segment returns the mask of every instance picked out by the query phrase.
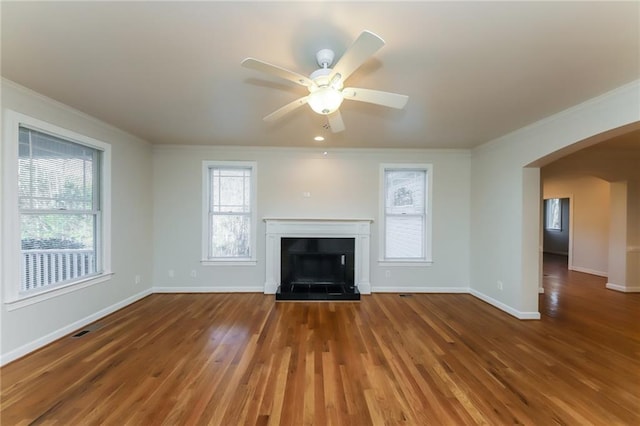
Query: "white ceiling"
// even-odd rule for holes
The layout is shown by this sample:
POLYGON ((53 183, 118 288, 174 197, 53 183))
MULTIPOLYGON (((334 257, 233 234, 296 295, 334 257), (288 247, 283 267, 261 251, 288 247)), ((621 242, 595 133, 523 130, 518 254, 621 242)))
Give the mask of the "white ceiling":
POLYGON ((312 136, 325 134, 325 147, 471 148, 639 78, 640 74, 640 2, 254 2, 1 2, 2 76, 89 114, 154 143, 277 146, 316 146, 312 136), (347 130, 333 135, 322 128, 325 119, 303 106, 275 124, 264 123, 262 117, 306 93, 303 87, 241 67, 242 58, 252 56, 306 75, 315 69, 315 52, 321 48, 333 48, 339 57, 364 28, 379 34, 388 43, 347 80, 348 85, 406 94, 411 98, 403 111, 346 100, 341 109, 347 130))

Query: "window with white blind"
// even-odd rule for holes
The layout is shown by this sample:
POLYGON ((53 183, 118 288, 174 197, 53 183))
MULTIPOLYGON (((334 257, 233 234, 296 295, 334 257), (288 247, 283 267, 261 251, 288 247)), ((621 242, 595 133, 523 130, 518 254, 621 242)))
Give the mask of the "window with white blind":
POLYGON ((19 130, 19 157, 18 161, 19 183, 19 201, 22 257, 21 291, 25 292, 76 280, 98 273, 101 269, 98 247, 101 211, 100 200, 100 151, 95 148, 86 146, 21 126, 19 130))
POLYGON ((255 262, 256 224, 256 187, 255 182, 256 164, 252 162, 244 162, 226 161, 222 162, 206 161, 203 164, 203 197, 204 203, 203 214, 203 263, 210 262, 214 264, 222 262, 255 262))
POLYGON ((381 165, 381 187, 382 191, 381 214, 381 261, 396 262, 431 262, 430 245, 430 216, 429 212, 430 178, 431 165, 401 164, 381 165))
POLYGON ((11 284, 7 289, 7 301, 11 303, 27 298, 32 302, 49 297, 52 292, 68 291, 104 280, 109 273, 108 245, 105 234, 108 230, 108 193, 105 189, 105 175, 108 168, 110 145, 9 110, 5 121, 7 146, 5 150, 5 187, 7 200, 15 200, 15 209, 4 210, 11 222, 19 224, 10 231, 4 229, 4 245, 12 264, 17 265, 5 271, 4 279, 11 284))
POLYGON ((546 210, 545 214, 546 218, 546 222, 545 227, 548 230, 553 230, 562 231, 562 207, 561 200, 557 198, 550 199, 544 200, 546 210))

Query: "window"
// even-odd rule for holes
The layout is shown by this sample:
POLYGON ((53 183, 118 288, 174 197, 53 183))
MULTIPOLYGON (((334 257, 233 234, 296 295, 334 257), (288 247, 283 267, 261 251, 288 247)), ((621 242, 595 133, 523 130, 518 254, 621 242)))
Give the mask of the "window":
POLYGON ((8 143, 3 155, 7 169, 5 176, 6 200, 15 200, 14 210, 5 210, 10 223, 20 224, 13 231, 3 228, 4 247, 12 264, 17 266, 5 273, 7 302, 11 303, 30 298, 30 303, 50 297, 52 291, 69 291, 105 280, 109 274, 109 247, 107 235, 109 228, 108 205, 109 201, 108 180, 110 145, 8 110, 6 123, 8 143))
POLYGON ((562 209, 561 200, 558 198, 554 198, 545 200, 546 218, 546 222, 545 226, 547 230, 562 230, 562 209))
POLYGON ((427 262, 431 261, 430 252, 430 226, 429 203, 430 185, 429 178, 431 165, 382 165, 382 207, 381 234, 382 245, 381 252, 383 261, 400 262, 427 262))
POLYGON ((205 161, 203 165, 204 194, 205 206, 203 213, 204 229, 206 237, 203 242, 203 262, 237 261, 242 262, 255 261, 256 222, 255 195, 255 163, 249 162, 217 162, 205 161))

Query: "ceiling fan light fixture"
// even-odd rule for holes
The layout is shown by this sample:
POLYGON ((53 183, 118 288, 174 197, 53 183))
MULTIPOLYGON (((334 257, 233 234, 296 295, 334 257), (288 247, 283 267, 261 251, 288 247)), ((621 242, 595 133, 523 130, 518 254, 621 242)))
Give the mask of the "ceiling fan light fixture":
POLYGON ((324 86, 317 89, 310 94, 307 101, 312 110, 319 114, 326 115, 333 113, 339 108, 344 99, 341 92, 329 86, 324 86))

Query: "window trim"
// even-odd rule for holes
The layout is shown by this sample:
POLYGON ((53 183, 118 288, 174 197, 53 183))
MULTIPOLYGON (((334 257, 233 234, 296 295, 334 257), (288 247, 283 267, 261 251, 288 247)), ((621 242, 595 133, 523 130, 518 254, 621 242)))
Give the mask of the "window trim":
POLYGON ((204 160, 202 163, 202 224, 201 261, 200 263, 205 266, 253 266, 257 265, 257 176, 257 162, 253 161, 230 161, 204 160), (210 169, 216 167, 239 167, 251 169, 251 185, 250 204, 251 208, 250 221, 250 233, 249 237, 250 245, 250 256, 246 258, 209 258, 209 240, 210 236, 209 219, 209 210, 211 190, 210 189, 210 169))
POLYGON ((433 165, 428 163, 381 163, 379 170, 379 218, 378 222, 379 238, 378 264, 385 267, 390 266, 429 266, 433 263, 432 256, 432 207, 433 165), (416 170, 425 171, 426 176, 425 222, 423 239, 424 249, 424 257, 413 259, 390 259, 385 257, 386 249, 386 234, 385 229, 386 219, 385 198, 386 200, 385 175, 387 170, 416 170))
POLYGON ((4 284, 2 290, 3 300, 9 311, 36 303, 109 280, 113 273, 111 269, 111 145, 98 140, 12 110, 4 109, 4 141, 2 155, 3 170, 2 177, 3 202, 2 209, 2 263, 0 271, 4 284), (68 140, 72 142, 98 149, 101 153, 101 189, 100 193, 101 221, 97 225, 96 255, 100 257, 101 271, 94 275, 83 277, 77 280, 28 292, 21 292, 20 264, 21 242, 20 228, 14 224, 20 223, 20 214, 18 200, 18 176, 19 130, 21 126, 68 140))

